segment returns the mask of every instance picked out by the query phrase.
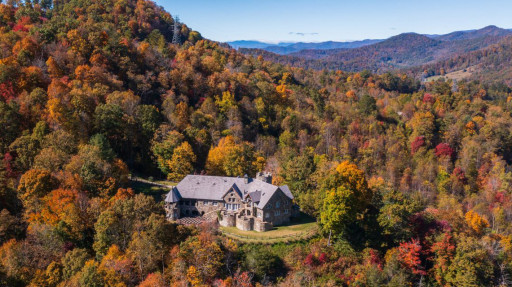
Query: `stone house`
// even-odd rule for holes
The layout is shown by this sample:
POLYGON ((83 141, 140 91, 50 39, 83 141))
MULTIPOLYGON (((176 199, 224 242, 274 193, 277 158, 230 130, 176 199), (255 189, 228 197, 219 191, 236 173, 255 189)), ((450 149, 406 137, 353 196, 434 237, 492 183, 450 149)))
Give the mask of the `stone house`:
POLYGON ((172 187, 165 200, 165 207, 168 220, 176 220, 183 217, 201 216, 212 219, 218 219, 221 226, 235 226, 240 229, 245 230, 267 231, 278 225, 284 224, 290 221, 290 218, 298 213, 298 208, 293 203, 293 196, 287 186, 278 186, 271 184, 273 178, 267 173, 258 173, 256 178, 242 177, 229 177, 194 175, 189 175, 176 185, 172 187))

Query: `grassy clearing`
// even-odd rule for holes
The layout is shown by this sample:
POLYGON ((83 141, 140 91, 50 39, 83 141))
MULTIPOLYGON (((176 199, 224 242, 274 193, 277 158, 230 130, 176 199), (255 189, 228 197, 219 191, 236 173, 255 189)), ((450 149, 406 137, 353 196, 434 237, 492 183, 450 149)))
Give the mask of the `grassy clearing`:
POLYGON ((174 186, 178 184, 175 182, 170 181, 166 180, 156 180, 153 182, 160 184, 171 186, 174 186))
POLYGON ((293 242, 302 240, 306 240, 317 234, 318 230, 318 225, 314 219, 303 214, 301 216, 287 225, 277 226, 272 230, 266 232, 248 231, 239 230, 237 227, 219 227, 224 236, 246 243, 252 243, 271 244, 283 242, 293 242))
POLYGON ((165 194, 169 193, 169 189, 163 187, 157 186, 142 182, 131 181, 130 183, 130 187, 136 192, 134 193, 142 193, 146 195, 153 196, 156 202, 163 201, 165 194))
POLYGON ((459 70, 445 74, 444 76, 438 75, 430 77, 425 79, 425 82, 429 82, 436 81, 440 79, 446 79, 444 80, 452 79, 458 81, 470 77, 473 73, 477 71, 476 67, 474 66, 467 68, 468 69, 459 70))

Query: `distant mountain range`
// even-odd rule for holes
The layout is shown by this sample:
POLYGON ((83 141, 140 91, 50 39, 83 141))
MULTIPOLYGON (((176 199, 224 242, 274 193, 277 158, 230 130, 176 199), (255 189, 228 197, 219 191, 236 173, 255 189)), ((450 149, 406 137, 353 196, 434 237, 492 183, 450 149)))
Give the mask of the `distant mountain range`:
POLYGON ((232 48, 236 49, 243 48, 247 48, 251 49, 254 48, 258 49, 262 49, 273 46, 285 46, 297 44, 295 42, 291 43, 282 42, 282 43, 275 44, 249 40, 239 40, 237 41, 227 42, 232 48))
MULTIPOLYGON (((232 48, 238 49, 242 48, 249 49, 260 49, 282 55, 286 55, 302 51, 303 50, 320 50, 343 49, 353 49, 374 44, 385 41, 387 39, 367 39, 363 40, 340 42, 335 41, 317 42, 281 42, 277 44, 250 40, 242 40, 227 42, 232 48)), ((512 29, 504 29, 491 25, 478 30, 472 30, 458 31, 443 35, 431 34, 424 34, 424 36, 441 41, 470 40, 480 38, 486 36, 493 36, 500 37, 507 36, 512 34, 512 29)), ((403 33, 407 35, 412 33, 403 33)))
POLYGON ((308 49, 315 50, 342 49, 351 49, 373 44, 377 43, 384 40, 367 39, 367 40, 344 42, 339 42, 331 41, 315 43, 307 43, 303 42, 291 43, 281 42, 283 43, 274 44, 257 41, 249 41, 243 40, 239 41, 227 42, 230 46, 236 49, 242 48, 257 49, 261 49, 278 54, 284 55, 308 49))
POLYGON ((506 38, 512 37, 512 31, 494 26, 489 26, 478 30, 458 31, 443 35, 425 35, 413 33, 405 33, 383 40, 368 40, 353 42, 334 42, 285 44, 256 48, 258 49, 240 47, 240 51, 247 54, 260 55, 269 60, 281 63, 305 68, 355 71, 368 70, 376 72, 382 72, 399 69, 404 69, 431 64, 476 51, 484 49, 492 45, 499 43, 506 38))

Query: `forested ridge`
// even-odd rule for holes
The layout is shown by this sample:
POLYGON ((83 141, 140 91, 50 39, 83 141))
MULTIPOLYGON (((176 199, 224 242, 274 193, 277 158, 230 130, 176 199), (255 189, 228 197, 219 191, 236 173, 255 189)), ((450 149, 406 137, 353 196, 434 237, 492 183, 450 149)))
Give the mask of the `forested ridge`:
MULTIPOLYGON (((306 49, 284 55, 274 54, 272 49, 239 49, 242 53, 255 56, 262 56, 267 60, 291 66, 320 70, 325 69, 358 72, 367 70, 378 73, 382 73, 401 69, 405 71, 420 69, 426 65, 429 74, 441 74, 440 70, 432 71, 432 67, 443 65, 452 67, 456 64, 461 66, 465 64, 464 58, 473 57, 478 54, 482 55, 493 53, 494 45, 510 42, 511 31, 493 26, 489 26, 478 30, 470 31, 459 31, 444 35, 425 35, 413 33, 404 33, 369 45, 348 49, 306 49)), ((506 79, 511 73, 498 70, 495 72, 505 74, 500 80, 506 79)), ((482 77, 477 79, 490 80, 493 77, 482 77)), ((483 64, 484 68, 491 64, 487 61, 483 64)))
POLYGON ((458 83, 439 81, 423 85, 402 73, 373 74, 369 72, 317 71, 289 67, 246 56, 206 38, 182 24, 178 44, 172 44, 174 23, 171 14, 147 0, 63 0, 51 2, 10 1, 0 7, 0 286, 360 286, 509 286, 512 279, 511 171, 512 155, 512 91, 508 86, 462 81, 458 83), (317 219, 321 231, 315 238, 290 244, 244 244, 222 237, 215 225, 185 226, 166 221, 162 200, 131 188, 130 174, 177 182, 189 173, 234 176, 253 175, 262 169, 273 173, 275 184, 288 184, 303 212, 317 219))
POLYGON ((510 51, 512 50, 512 38, 506 38, 498 43, 487 48, 470 52, 455 56, 445 60, 411 69, 412 74, 428 76, 435 75, 441 75, 445 73, 461 70, 475 69, 469 78, 477 81, 499 85, 504 84, 509 86, 512 82, 511 72, 512 55, 510 51))

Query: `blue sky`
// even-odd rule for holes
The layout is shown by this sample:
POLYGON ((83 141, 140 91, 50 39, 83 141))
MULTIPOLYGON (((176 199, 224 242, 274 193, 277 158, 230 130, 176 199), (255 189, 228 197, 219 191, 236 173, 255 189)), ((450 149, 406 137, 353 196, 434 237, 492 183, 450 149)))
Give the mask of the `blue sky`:
POLYGON ((459 30, 481 28, 488 25, 494 25, 504 28, 512 28, 512 0, 430 0, 426 1, 408 0, 354 0, 348 1, 342 0, 210 0, 155 0, 173 15, 178 14, 183 22, 193 29, 201 32, 204 37, 218 41, 247 40, 258 40, 270 42, 292 41, 316 42, 329 40, 340 41, 348 41, 366 39, 379 39, 405 32, 414 32, 430 34, 441 34, 459 30))

